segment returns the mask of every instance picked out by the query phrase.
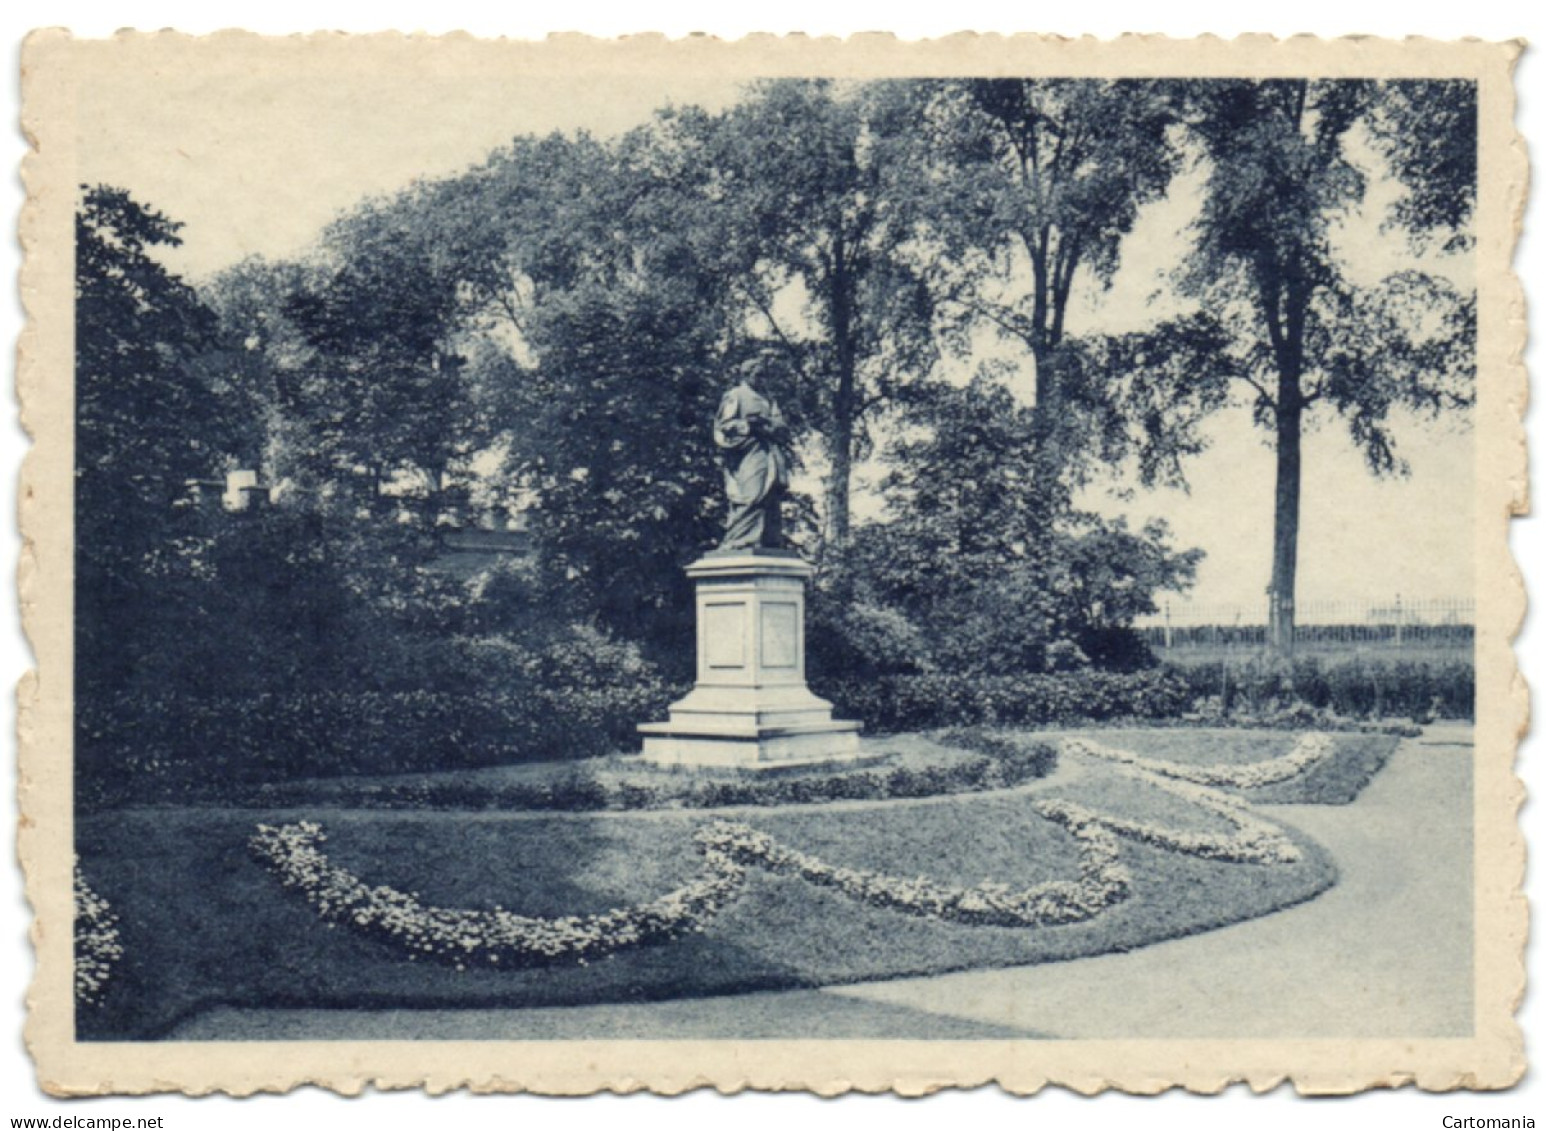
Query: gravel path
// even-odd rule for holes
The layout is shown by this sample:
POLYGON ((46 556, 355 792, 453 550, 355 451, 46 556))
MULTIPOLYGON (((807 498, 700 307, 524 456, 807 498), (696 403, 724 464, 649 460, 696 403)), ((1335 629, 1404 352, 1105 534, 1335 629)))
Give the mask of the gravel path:
POLYGON ((1340 870, 1339 884, 1318 899, 1258 919, 1128 953, 1020 968, 989 970, 827 989, 643 1004, 515 1011, 432 1011, 394 1012, 216 1009, 181 1026, 173 1039, 373 1039, 758 1038, 1209 1038, 1460 1037, 1471 1033, 1473 1013, 1471 859, 1472 811, 1470 731, 1447 726, 1403 744, 1356 802, 1346 806, 1262 806, 1265 814, 1298 827, 1329 849, 1340 870))
POLYGON ((1473 1016, 1471 858, 1472 804, 1470 733, 1450 730, 1403 744, 1354 804, 1343 806, 1262 806, 1263 813, 1301 829, 1328 849, 1339 865, 1339 884, 1310 903, 1226 928, 1141 949, 1071 962, 832 989, 830 993, 859 1000, 904 1004, 930 1013, 1071 1038, 1221 1038, 1456 1037, 1470 1035, 1473 1016))

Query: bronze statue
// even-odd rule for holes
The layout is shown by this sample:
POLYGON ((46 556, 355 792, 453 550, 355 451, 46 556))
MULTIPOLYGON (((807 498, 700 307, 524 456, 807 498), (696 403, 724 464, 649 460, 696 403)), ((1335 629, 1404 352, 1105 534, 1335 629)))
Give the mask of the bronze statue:
POLYGON ((767 363, 766 358, 754 358, 739 367, 737 383, 724 394, 714 422, 714 440, 720 452, 729 507, 725 534, 718 548, 720 552, 764 548, 784 548, 780 505, 789 485, 788 429, 776 404, 753 387, 753 382, 767 363))

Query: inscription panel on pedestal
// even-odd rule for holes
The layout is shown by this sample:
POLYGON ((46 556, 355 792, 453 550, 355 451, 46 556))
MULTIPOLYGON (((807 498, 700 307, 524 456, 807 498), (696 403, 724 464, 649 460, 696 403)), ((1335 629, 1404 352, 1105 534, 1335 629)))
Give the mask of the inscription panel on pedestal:
POLYGON ((738 601, 732 602, 708 603, 703 608, 702 634, 704 665, 711 669, 743 669, 746 665, 746 603, 738 601))
POLYGON ((798 607, 795 602, 764 602, 761 608, 761 664, 764 669, 793 669, 799 666, 799 624, 798 607))

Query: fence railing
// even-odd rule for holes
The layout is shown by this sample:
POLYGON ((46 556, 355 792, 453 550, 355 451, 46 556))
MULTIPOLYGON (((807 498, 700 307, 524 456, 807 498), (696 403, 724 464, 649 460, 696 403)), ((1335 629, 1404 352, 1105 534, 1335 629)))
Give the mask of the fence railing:
MULTIPOLYGON (((1413 600, 1395 596, 1387 601, 1316 601, 1299 603, 1295 611, 1295 649, 1311 654, 1365 651, 1458 656, 1469 654, 1475 641, 1475 598, 1432 598, 1413 600)), ((1220 654, 1261 649, 1268 645, 1268 607, 1265 600, 1251 604, 1199 604, 1175 601, 1163 603, 1159 612, 1140 619, 1136 627, 1150 647, 1162 656, 1178 660, 1211 658, 1220 654)))

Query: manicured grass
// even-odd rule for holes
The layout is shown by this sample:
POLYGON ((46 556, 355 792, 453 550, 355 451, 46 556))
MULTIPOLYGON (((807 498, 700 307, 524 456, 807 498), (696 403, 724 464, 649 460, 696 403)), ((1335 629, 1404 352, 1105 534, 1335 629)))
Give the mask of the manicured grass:
POLYGON ((993 879, 1018 888, 1076 872, 1072 838, 1029 807, 1035 797, 1064 798, 1116 816, 1197 829, 1214 827, 1216 819, 1167 794, 1100 769, 1076 768, 1019 790, 912 801, 834 803, 773 809, 575 814, 294 810, 127 810, 86 816, 78 823, 78 848, 86 876, 119 915, 125 956, 101 1008, 84 1007, 77 1016, 81 1039, 148 1039, 165 1035, 177 1022, 211 1006, 319 1008, 495 1008, 645 1000, 840 983, 1058 960, 1129 949, 1254 917, 1314 896, 1334 882, 1335 866, 1319 847, 1290 830, 1304 857, 1296 864, 1273 866, 1221 863, 1123 841, 1122 858, 1133 874, 1132 896, 1087 922, 1035 930, 957 926, 872 908, 799 880, 751 871, 744 893, 698 935, 617 954, 593 965, 504 970, 410 962, 387 945, 323 924, 302 900, 287 891, 250 856, 246 843, 256 824, 315 819, 328 831, 331 858, 367 881, 417 893, 427 905, 490 908, 497 904, 530 916, 590 913, 655 897, 698 871, 691 832, 717 815, 740 820, 828 863, 965 885, 993 879))
MULTIPOLYGON (((1055 743, 1064 736, 1084 738, 1152 758, 1187 764, 1241 764, 1266 760, 1287 754, 1303 736, 1299 732, 1224 728, 1091 728, 1087 729, 1025 732, 1026 736, 1055 743)), ((1298 777, 1269 786, 1228 791, 1255 804, 1321 804, 1342 805, 1352 803, 1385 764, 1401 741, 1396 736, 1338 732, 1331 735, 1335 750, 1329 758, 1298 777)))
POLYGON ((1032 737, 1014 738, 973 728, 943 732, 932 740, 918 736, 893 736, 869 747, 858 760, 828 765, 773 767, 751 774, 727 768, 696 769, 658 766, 627 756, 410 774, 300 780, 210 793, 209 803, 249 807, 329 804, 347 808, 588 811, 674 808, 713 809, 742 805, 764 807, 848 800, 883 800, 927 797, 1017 786, 1052 773, 1057 763, 1057 749, 1032 737))

